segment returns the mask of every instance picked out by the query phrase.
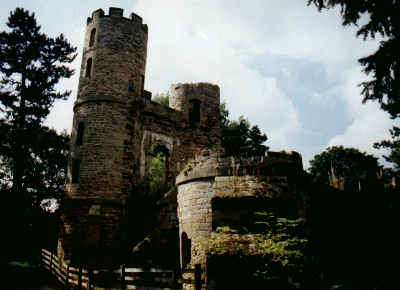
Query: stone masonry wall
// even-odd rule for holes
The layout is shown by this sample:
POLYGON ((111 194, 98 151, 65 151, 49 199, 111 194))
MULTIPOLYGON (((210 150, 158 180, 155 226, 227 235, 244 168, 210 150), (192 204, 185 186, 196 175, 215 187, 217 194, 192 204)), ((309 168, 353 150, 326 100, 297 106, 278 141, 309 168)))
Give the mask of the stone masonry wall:
POLYGON ((66 193, 68 198, 88 196, 119 197, 123 195, 122 189, 123 185, 122 176, 124 148, 124 143, 127 133, 125 128, 127 111, 125 106, 119 103, 103 102, 91 102, 76 107, 71 135, 69 166, 66 193), (80 160, 80 168, 78 183, 72 183, 73 163, 76 160, 80 160), (84 123, 84 132, 81 146, 76 144, 78 123, 84 123))
MULTIPOLYGON (((185 233, 191 242, 190 257, 190 265, 201 264, 204 273, 202 276, 203 281, 207 279, 206 274, 206 269, 207 257, 206 253, 198 242, 198 238, 206 238, 211 236, 212 224, 212 216, 211 199, 213 188, 214 178, 208 178, 180 185, 178 189, 178 209, 179 225, 180 247, 182 250, 182 235, 185 233)), ((193 285, 188 284, 184 285, 184 289, 194 290, 193 285)), ((184 279, 193 279, 193 274, 184 274, 184 279)), ((188 266, 183 264, 182 255, 181 256, 181 268, 188 266)))
POLYGON ((86 266, 96 264, 108 267, 120 264, 129 254, 127 238, 128 210, 127 201, 135 180, 133 172, 138 162, 137 148, 141 134, 141 117, 139 113, 143 107, 138 100, 143 93, 147 46, 147 26, 143 25, 140 17, 132 13, 129 19, 123 17, 123 10, 118 8, 110 8, 109 15, 105 15, 103 9, 96 10, 88 20, 85 38, 77 99, 74 106, 74 114, 65 197, 66 206, 62 214, 58 255, 69 259, 72 265, 79 263, 86 266), (77 142, 78 127, 83 124, 82 142, 77 142), (86 254, 95 249, 97 254, 86 254))
POLYGON ((114 204, 110 201, 98 200, 93 204, 89 204, 84 200, 74 200, 70 201, 66 201, 64 210, 61 217, 61 226, 58 247, 58 257, 62 259, 68 263, 73 262, 74 265, 98 268, 117 267, 121 260, 129 258, 121 254, 126 251, 124 243, 124 230, 125 225, 122 221, 126 213, 122 204, 114 204))
POLYGON ((147 25, 143 25, 140 17, 132 13, 129 19, 122 17, 123 9, 115 8, 110 8, 109 15, 104 15, 103 9, 96 10, 88 20, 86 31, 79 85, 77 101, 102 95, 119 99, 126 99, 126 95, 131 91, 139 95, 141 94, 142 82, 144 78, 146 61, 148 32, 147 25), (87 60, 92 57, 92 63, 91 76, 86 76, 87 68, 87 60), (90 37, 93 29, 96 29, 96 35, 94 44, 89 46, 90 37))
MULTIPOLYGON (((207 259, 206 255, 195 238, 210 238, 213 230, 220 226, 240 227, 246 231, 252 225, 246 224, 248 216, 256 211, 269 210, 276 210, 275 205, 283 207, 278 213, 294 218, 301 217, 309 222, 310 212, 308 205, 308 195, 301 187, 301 180, 303 173, 301 156, 295 152, 268 152, 265 157, 242 158, 236 159, 232 157, 226 157, 222 151, 203 151, 201 155, 188 165, 185 171, 177 177, 179 232, 181 239, 181 252, 182 250, 182 236, 185 232, 190 240, 192 238, 191 264, 201 263, 206 272, 207 259), (235 201, 234 210, 223 207, 235 201), (218 201, 219 207, 212 205, 218 201)), ((305 221, 304 228, 307 233, 307 225, 305 221)), ((185 285, 186 289, 191 289, 189 285, 185 285)))

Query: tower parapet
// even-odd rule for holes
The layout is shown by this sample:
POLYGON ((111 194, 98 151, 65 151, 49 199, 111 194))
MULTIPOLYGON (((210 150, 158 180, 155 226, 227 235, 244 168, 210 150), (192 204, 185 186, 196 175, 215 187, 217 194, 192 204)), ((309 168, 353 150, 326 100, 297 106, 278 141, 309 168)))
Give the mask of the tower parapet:
POLYGON ((99 100, 103 101, 127 103, 132 96, 140 97, 144 91, 145 69, 146 63, 148 32, 147 25, 142 24, 142 18, 133 13, 127 18, 123 17, 123 9, 117 8, 110 8, 109 15, 105 15, 103 10, 100 9, 93 12, 92 17, 88 18, 83 53, 77 100, 76 105, 86 102, 99 100))
POLYGON ((300 154, 294 151, 288 152, 283 151, 279 152, 274 152, 268 151, 265 156, 259 157, 241 158, 227 157, 225 153, 221 151, 208 152, 208 150, 204 150, 195 160, 188 164, 187 168, 177 178, 176 184, 180 184, 192 180, 220 176, 229 176, 233 177, 250 175, 255 176, 269 176, 286 177, 290 178, 298 176, 303 172, 302 158, 300 154))

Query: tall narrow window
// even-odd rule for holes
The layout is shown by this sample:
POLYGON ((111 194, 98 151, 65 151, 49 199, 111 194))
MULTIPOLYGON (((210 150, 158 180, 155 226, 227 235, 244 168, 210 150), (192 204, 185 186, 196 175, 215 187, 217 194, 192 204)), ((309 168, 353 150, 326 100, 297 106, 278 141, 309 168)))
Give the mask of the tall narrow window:
POLYGON ((183 233, 181 237, 181 259, 182 259, 181 263, 182 263, 181 267, 183 268, 187 266, 191 261, 191 241, 188 237, 186 233, 183 233))
POLYGON ((196 99, 191 99, 189 102, 189 121, 192 122, 199 122, 200 120, 200 107, 201 101, 196 99))
POLYGON ((78 129, 77 133, 76 142, 75 144, 77 145, 81 145, 83 141, 84 125, 83 121, 82 123, 81 121, 78 125, 78 129))
POLYGON ((96 36, 96 28, 93 28, 90 35, 89 47, 92 47, 94 45, 96 36))
POLYGON ((80 161, 79 159, 75 159, 72 164, 72 183, 78 183, 79 179, 80 171, 80 161))
POLYGON ((150 188, 150 193, 154 196, 160 196, 160 198, 173 187, 170 185, 173 183, 172 178, 169 171, 170 164, 169 157, 169 153, 167 148, 163 146, 159 146, 154 149, 153 153, 153 157, 151 163, 150 188))
POLYGON ((92 64, 92 58, 90 58, 87 60, 86 69, 86 77, 90 77, 91 76, 92 64))
POLYGON ((144 79, 145 79, 144 75, 141 75, 141 94, 142 98, 144 94, 144 79))

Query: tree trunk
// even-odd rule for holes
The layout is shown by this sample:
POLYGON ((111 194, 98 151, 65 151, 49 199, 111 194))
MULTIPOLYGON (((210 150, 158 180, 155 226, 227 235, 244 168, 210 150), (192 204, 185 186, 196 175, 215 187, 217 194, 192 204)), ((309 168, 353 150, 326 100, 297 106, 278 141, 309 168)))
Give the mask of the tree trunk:
POLYGON ((22 180, 23 172, 25 160, 25 155, 23 143, 24 142, 25 122, 25 110, 26 106, 25 102, 26 80, 26 74, 25 70, 22 74, 21 84, 20 101, 20 105, 18 111, 18 121, 13 152, 14 158, 13 176, 13 180, 12 191, 14 199, 18 199, 19 204, 20 202, 23 209, 26 205, 25 204, 22 180))

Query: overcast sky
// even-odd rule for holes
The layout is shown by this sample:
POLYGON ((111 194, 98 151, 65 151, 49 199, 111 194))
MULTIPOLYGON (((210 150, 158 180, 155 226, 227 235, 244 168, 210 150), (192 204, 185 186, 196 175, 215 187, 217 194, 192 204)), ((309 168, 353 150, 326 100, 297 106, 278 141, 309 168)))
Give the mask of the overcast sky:
MULTIPOLYGON (((108 14, 109 7, 123 8, 125 18, 132 12, 141 16, 149 28, 149 34, 145 89, 155 94, 168 92, 170 84, 181 83, 209 82, 219 85, 221 92, 221 100, 225 100, 232 120, 242 115, 253 125, 257 124, 268 137, 267 144, 272 151, 296 151, 302 154, 305 169, 309 166, 309 160, 329 146, 340 145, 357 148, 378 157, 385 153, 372 148, 373 143, 390 137, 388 129, 396 123, 374 103, 361 104, 362 98, 358 84, 367 78, 361 71, 358 59, 376 50, 379 43, 375 40, 364 41, 355 37, 356 27, 342 27, 338 9, 319 13, 315 6, 307 6, 307 0, 144 0, 135 1, 81 0, 0 0, 0 31, 7 29, 5 24, 11 11, 18 7, 34 12, 43 32, 52 37, 63 33, 72 44, 78 47, 79 56, 72 65, 77 71, 80 66, 86 19, 95 10, 101 8, 108 14)), ((71 128, 78 81, 78 72, 73 77, 60 83, 60 90, 71 89, 72 93, 68 101, 56 102, 45 124, 60 131, 71 128)))

